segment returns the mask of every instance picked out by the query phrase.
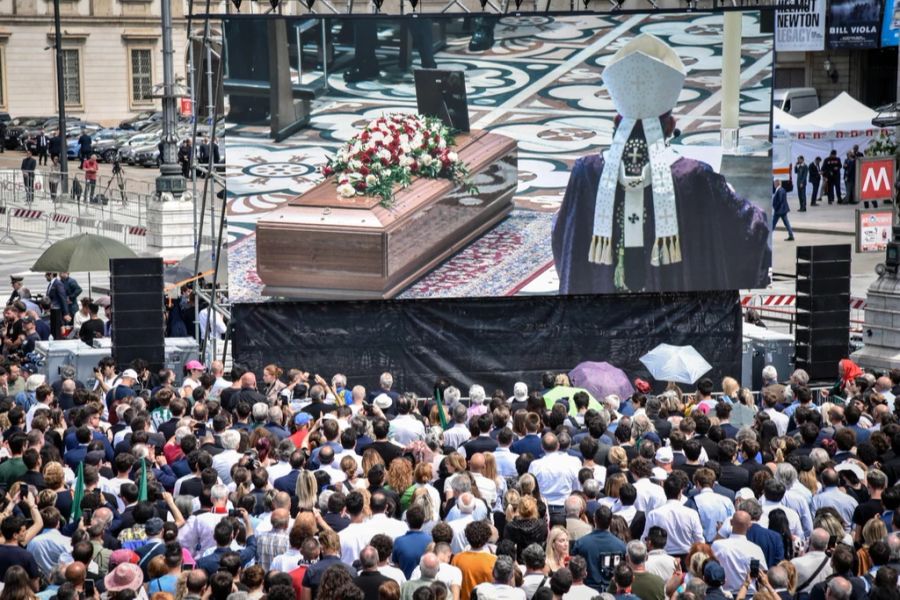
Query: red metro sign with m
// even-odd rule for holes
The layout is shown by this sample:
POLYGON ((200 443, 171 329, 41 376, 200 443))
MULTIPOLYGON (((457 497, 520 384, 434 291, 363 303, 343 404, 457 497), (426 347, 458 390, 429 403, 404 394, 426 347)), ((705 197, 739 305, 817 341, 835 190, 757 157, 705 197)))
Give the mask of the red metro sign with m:
POLYGON ((871 158, 861 158, 857 160, 858 165, 856 183, 858 201, 891 200, 895 181, 895 166, 893 157, 873 157, 871 158))

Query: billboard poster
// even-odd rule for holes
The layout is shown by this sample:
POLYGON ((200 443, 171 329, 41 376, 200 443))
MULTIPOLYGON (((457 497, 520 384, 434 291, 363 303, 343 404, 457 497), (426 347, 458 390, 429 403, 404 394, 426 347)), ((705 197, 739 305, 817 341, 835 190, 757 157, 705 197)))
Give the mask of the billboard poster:
POLYGON ((828 48, 833 49, 849 48, 862 49, 873 49, 879 47, 882 12, 882 0, 831 0, 828 16, 828 48))
POLYGON ((826 4, 825 0, 780 0, 777 5, 775 20, 775 46, 777 51, 819 51, 824 50, 825 40, 825 28, 826 4))
POLYGON ((892 236, 893 212, 891 207, 877 209, 857 209, 856 222, 856 251, 861 253, 884 252, 892 236))
POLYGON ((885 0, 884 14, 882 24, 881 43, 881 47, 897 47, 900 40, 900 22, 897 21, 900 16, 897 12, 898 4, 895 0, 885 0))

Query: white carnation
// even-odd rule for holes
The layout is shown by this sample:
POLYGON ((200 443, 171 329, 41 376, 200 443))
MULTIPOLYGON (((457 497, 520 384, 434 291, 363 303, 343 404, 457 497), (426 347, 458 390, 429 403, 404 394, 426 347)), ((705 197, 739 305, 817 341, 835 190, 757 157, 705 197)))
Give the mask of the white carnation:
POLYGON ((446 147, 446 142, 444 138, 441 138, 437 145, 438 149, 442 149, 446 147))
POLYGON ((367 186, 373 186, 377 184, 379 179, 375 176, 371 174, 370 174, 368 176, 367 174, 365 181, 367 186))
POLYGON ((352 197, 356 195, 356 191, 352 185, 345 183, 337 187, 337 193, 342 197, 347 198, 352 197))
POLYGON ((458 153, 452 151, 448 153, 447 157, 450 162, 457 162, 459 159, 458 153))
POLYGON ((423 165, 427 167, 431 165, 433 161, 433 159, 431 155, 426 153, 421 157, 421 161, 423 165))

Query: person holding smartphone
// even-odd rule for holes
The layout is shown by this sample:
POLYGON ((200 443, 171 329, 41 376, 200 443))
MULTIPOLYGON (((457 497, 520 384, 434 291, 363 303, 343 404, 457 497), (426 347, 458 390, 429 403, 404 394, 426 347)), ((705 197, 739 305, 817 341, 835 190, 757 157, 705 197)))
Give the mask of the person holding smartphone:
POLYGON ((725 583, 721 588, 735 595, 740 591, 751 570, 751 563, 755 560, 760 570, 767 569, 765 557, 761 548, 747 539, 746 535, 753 522, 748 512, 741 510, 737 510, 731 519, 732 533, 727 539, 716 540, 712 545, 712 550, 725 571, 725 583))

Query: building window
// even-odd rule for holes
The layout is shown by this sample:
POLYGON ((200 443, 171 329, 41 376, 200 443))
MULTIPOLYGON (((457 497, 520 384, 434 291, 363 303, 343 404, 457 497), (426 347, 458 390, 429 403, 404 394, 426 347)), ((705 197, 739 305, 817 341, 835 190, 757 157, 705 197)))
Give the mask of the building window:
POLYGON ((784 66, 780 65, 774 71, 774 89, 785 89, 790 88, 805 87, 805 67, 784 66))
POLYGON ((63 75, 63 81, 65 104, 68 106, 82 106, 80 58, 80 49, 68 49, 64 48, 62 51, 63 75))
POLYGON ((152 70, 151 49, 139 48, 130 49, 131 79, 131 98, 133 104, 152 103, 152 70))

